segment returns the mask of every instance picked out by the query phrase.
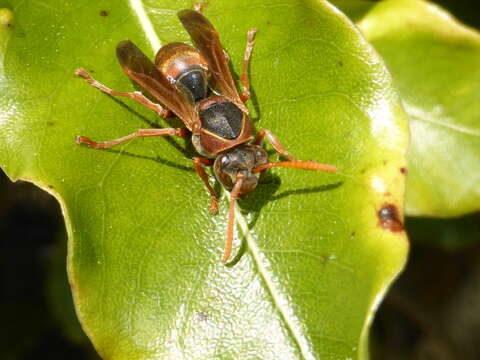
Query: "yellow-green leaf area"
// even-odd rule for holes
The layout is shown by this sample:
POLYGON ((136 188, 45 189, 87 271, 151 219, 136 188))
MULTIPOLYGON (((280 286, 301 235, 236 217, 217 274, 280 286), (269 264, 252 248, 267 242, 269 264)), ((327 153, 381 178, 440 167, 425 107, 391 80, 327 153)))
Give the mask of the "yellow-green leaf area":
POLYGON ((403 230, 403 200, 407 123, 385 65, 346 17, 324 1, 210 1, 204 12, 218 30, 236 76, 240 73, 248 28, 258 29, 250 70, 253 99, 248 105, 256 130, 269 128, 292 154, 301 159, 312 159, 339 167, 338 175, 290 169, 271 169, 254 193, 239 201, 233 262, 227 267, 220 263, 226 229, 227 199, 223 191, 219 215, 208 215, 208 193, 192 168, 193 148, 189 140, 166 138, 138 139, 103 152, 74 144, 76 134, 100 140, 122 137, 140 128, 180 126, 179 120, 166 121, 135 103, 106 96, 72 74, 81 65, 103 83, 120 92, 135 89, 116 62, 115 47, 120 40, 131 39, 151 58, 162 43, 190 40, 176 17, 176 11, 193 6, 187 1, 144 1, 89 2, 83 1, 18 2, 12 9, 16 23, 6 48, 0 107, 0 164, 10 178, 29 180, 53 194, 61 203, 69 236, 68 273, 80 322, 99 353, 104 359, 330 359, 366 358, 369 324, 385 291, 404 264, 408 245, 403 230))
POLYGON ((362 2, 365 7, 370 6, 370 10, 358 17, 357 2, 337 2, 341 9, 356 19, 359 28, 385 60, 399 89, 404 107, 410 119, 411 144, 408 156, 409 170, 407 185, 406 211, 408 215, 424 216, 456 216, 480 210, 480 33, 461 24, 448 13, 430 2, 413 0, 387 0, 377 4, 362 2))

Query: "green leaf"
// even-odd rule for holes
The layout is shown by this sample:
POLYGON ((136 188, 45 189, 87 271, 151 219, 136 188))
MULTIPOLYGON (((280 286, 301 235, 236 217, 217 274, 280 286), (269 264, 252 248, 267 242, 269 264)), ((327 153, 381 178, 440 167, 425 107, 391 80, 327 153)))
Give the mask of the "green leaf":
POLYGON ((4 8, 0 8, 0 76, 3 76, 3 57, 6 51, 6 47, 14 26, 13 18, 13 14, 10 9, 4 8))
POLYGON ((13 9, 16 25, 5 54, 5 75, 0 81, 5 90, 0 100, 0 163, 11 179, 27 179, 53 194, 61 203, 69 236, 69 277, 80 322, 103 359, 265 359, 366 358, 369 324, 386 289, 404 264, 408 245, 402 227, 404 177, 407 126, 403 112, 382 61, 344 16, 323 1, 294 1, 280 4, 274 0, 210 1, 205 13, 218 29, 236 75, 240 72, 248 28, 259 28, 250 71, 254 98, 248 105, 257 130, 268 127, 294 155, 302 159, 313 159, 339 167, 340 174, 331 174, 289 169, 272 169, 254 193, 239 202, 234 253, 237 260, 228 267, 220 263, 226 228, 227 199, 223 195, 219 215, 208 215, 208 194, 191 166, 192 146, 188 140, 167 138, 138 139, 104 152, 76 145, 73 138, 79 134, 102 140, 117 138, 141 128, 170 125, 136 103, 107 97, 72 74, 77 67, 86 67, 99 80, 117 91, 134 89, 116 62, 115 45, 128 37, 152 58, 159 42, 189 41, 175 11, 192 6, 188 1, 137 1, 98 2, 53 0, 48 3, 20 2, 13 9))
POLYGON ((370 3, 371 11, 364 11, 370 4, 363 2, 364 16, 359 16, 358 1, 339 1, 335 3, 355 20, 363 33, 385 60, 399 89, 405 109, 410 118, 411 144, 408 156, 409 170, 407 185, 406 211, 408 215, 455 216, 480 210, 480 34, 475 30, 465 27, 440 8, 428 2, 416 0, 387 0, 374 5, 370 3))
POLYGON ((47 270, 46 289, 45 295, 46 295, 51 315, 50 322, 53 322, 62 333, 65 338, 75 345, 83 346, 89 349, 91 348, 90 343, 81 329, 73 307, 72 296, 68 282, 67 275, 65 270, 66 264, 66 256, 67 250, 66 233, 62 232, 58 237, 56 244, 49 249, 49 261, 47 270))

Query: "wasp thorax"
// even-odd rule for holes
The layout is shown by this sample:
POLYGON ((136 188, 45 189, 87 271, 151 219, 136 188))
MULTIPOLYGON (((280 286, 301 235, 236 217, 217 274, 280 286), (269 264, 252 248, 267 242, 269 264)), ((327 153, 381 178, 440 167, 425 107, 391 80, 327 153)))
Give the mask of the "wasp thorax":
POLYGON ((186 44, 177 42, 163 46, 156 55, 155 63, 158 68, 167 78, 172 80, 173 83, 179 91, 196 102, 207 97, 208 93, 208 67, 206 62, 200 54, 198 50, 186 44))
POLYGON ((215 160, 214 167, 215 174, 217 178, 227 190, 231 190, 238 178, 238 175, 242 174, 244 178, 243 184, 240 193, 245 194, 252 192, 256 187, 258 183, 258 174, 253 174, 252 171, 255 168, 268 162, 268 156, 265 150, 260 147, 260 146, 247 144, 236 147, 220 154, 219 154, 215 160))
POLYGON ((214 96, 216 97, 211 97, 199 105, 199 115, 202 126, 202 128, 212 133, 225 139, 235 139, 240 135, 242 128, 245 114, 232 102, 220 96, 214 96))

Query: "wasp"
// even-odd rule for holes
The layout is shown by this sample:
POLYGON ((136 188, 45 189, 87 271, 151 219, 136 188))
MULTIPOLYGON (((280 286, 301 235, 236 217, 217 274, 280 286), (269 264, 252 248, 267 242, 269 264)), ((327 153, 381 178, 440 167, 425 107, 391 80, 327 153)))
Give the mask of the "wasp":
POLYGON ((218 33, 210 22, 200 11, 184 9, 178 12, 179 19, 190 36, 194 46, 179 42, 170 43, 160 48, 153 63, 134 43, 128 40, 119 43, 116 50, 117 57, 124 73, 160 103, 153 102, 139 91, 129 92, 117 92, 96 81, 84 68, 77 69, 75 73, 97 89, 112 96, 120 96, 130 98, 154 111, 163 118, 176 115, 186 127, 178 128, 161 128, 141 129, 124 137, 109 141, 97 142, 83 136, 76 136, 77 145, 84 143, 95 149, 102 149, 117 145, 138 137, 165 136, 191 137, 192 144, 200 156, 193 158, 193 167, 210 193, 210 213, 215 214, 218 210, 218 197, 204 168, 213 165, 215 177, 230 194, 225 247, 221 261, 225 264, 230 257, 234 235, 235 201, 241 196, 252 192, 257 187, 259 174, 272 167, 282 167, 333 172, 338 170, 333 166, 312 161, 299 161, 286 150, 269 129, 263 129, 255 136, 248 109, 244 104, 250 99, 250 85, 248 75, 249 63, 253 48, 256 29, 249 30, 247 34, 247 43, 243 61, 243 72, 239 78, 244 90, 239 94, 229 68, 229 56, 222 46, 218 33), (274 150, 289 161, 269 162, 267 152, 261 147, 265 138, 269 141, 274 150))

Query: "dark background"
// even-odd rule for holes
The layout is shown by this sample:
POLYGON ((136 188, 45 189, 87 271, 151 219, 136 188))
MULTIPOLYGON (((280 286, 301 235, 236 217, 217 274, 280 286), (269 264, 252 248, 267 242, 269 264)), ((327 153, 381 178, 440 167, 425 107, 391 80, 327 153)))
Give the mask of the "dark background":
MULTIPOLYGON (((406 227, 412 244, 410 258, 406 269, 389 292, 375 319, 371 335, 372 359, 385 360, 410 359, 459 360, 480 359, 480 214, 475 214, 463 218, 446 220, 426 219, 406 219, 406 227)), ((0 169, 0 320, 0 360, 61 359, 99 359, 88 340, 82 332, 74 314, 66 273, 66 233, 59 206, 55 199, 48 194, 26 182, 11 183, 0 169)), ((463 22, 480 29, 480 5, 478 0, 436 0, 463 22)))

